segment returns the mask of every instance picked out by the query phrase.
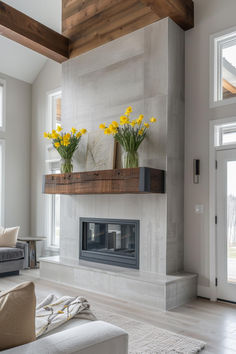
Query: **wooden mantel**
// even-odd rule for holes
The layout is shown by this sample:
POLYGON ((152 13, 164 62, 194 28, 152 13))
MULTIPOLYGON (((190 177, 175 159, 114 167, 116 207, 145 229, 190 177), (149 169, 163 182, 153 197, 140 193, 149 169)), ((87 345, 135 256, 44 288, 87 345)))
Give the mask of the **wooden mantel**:
POLYGON ((161 170, 143 167, 138 168, 121 169, 85 172, 66 174, 59 174, 45 175, 43 178, 43 193, 48 194, 70 194, 74 195, 85 194, 126 194, 161 193, 165 193, 165 172, 161 170))
POLYGON ((62 34, 70 39, 70 47, 69 45, 70 59, 120 37, 137 30, 163 18, 169 17, 185 30, 191 29, 194 25, 194 5, 192 0, 62 0, 62 34))

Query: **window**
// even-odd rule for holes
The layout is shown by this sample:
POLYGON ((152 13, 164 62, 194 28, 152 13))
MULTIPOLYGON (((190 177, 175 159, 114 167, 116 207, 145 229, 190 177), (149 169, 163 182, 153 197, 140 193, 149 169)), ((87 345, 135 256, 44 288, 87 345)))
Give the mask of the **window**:
MULTIPOLYGON (((59 248, 60 244, 60 195, 50 195, 49 198, 49 218, 48 223, 49 223, 48 227, 49 239, 48 241, 49 247, 59 248)), ((48 130, 56 129, 59 126, 61 126, 61 91, 57 91, 52 93, 48 94, 49 110, 49 121, 50 125, 48 128, 48 130)), ((57 152, 52 147, 50 143, 48 146, 48 159, 46 160, 47 164, 48 173, 60 173, 59 162, 60 158, 57 152)))
POLYGON ((236 103, 236 28, 235 28, 213 36, 211 36, 211 100, 212 106, 232 103, 236 103))
POLYGON ((5 106, 6 88, 6 84, 5 80, 0 79, 0 131, 5 131, 5 106))
POLYGON ((5 168, 5 142, 4 140, 0 140, 0 226, 3 226, 4 224, 4 186, 5 168))
POLYGON ((231 122, 233 123, 224 124, 215 126, 215 146, 217 147, 231 145, 235 145, 236 143, 236 122, 231 122))

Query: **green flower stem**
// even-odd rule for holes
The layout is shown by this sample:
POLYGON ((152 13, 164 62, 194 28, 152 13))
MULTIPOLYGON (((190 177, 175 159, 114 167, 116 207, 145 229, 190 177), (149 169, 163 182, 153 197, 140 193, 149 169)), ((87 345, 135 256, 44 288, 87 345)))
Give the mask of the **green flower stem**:
POLYGON ((63 159, 61 165, 61 173, 72 173, 73 171, 73 167, 72 160, 70 159, 63 159))
POLYGON ((123 167, 126 168, 134 168, 138 167, 139 163, 139 160, 138 151, 126 151, 124 152, 123 161, 123 167))

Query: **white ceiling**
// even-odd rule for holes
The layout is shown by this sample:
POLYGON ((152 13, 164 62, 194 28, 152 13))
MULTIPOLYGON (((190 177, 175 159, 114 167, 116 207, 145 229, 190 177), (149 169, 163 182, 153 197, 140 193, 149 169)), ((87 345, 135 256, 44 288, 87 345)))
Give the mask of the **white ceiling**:
MULTIPOLYGON (((4 37, 0 36, 0 72, 32 84, 45 63, 47 58, 19 44, 4 37)), ((61 0, 3 0, 4 2, 22 12, 51 28, 58 32, 61 32, 61 0)))

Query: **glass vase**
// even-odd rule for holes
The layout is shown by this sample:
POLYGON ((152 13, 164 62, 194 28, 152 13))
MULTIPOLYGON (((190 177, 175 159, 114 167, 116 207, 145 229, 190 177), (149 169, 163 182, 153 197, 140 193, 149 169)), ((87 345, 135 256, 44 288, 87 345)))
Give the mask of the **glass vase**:
POLYGON ((73 168, 72 159, 62 159, 61 162, 61 173, 71 173, 73 172, 73 168))
POLYGON ((137 168, 139 165, 139 158, 138 151, 124 151, 123 156, 123 168, 137 168))

